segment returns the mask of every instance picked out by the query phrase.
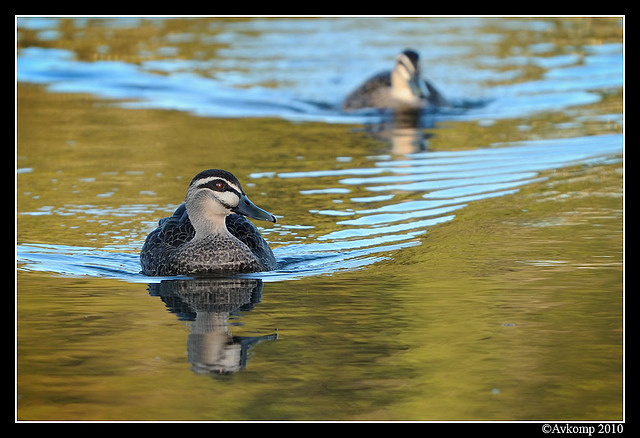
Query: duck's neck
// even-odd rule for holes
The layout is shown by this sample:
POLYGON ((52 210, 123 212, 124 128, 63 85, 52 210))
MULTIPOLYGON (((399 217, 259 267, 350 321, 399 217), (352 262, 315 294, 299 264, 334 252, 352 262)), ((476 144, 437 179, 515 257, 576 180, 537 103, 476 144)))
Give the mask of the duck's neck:
POLYGON ((416 94, 416 90, 412 88, 410 83, 402 78, 401 78, 399 73, 393 70, 392 75, 392 80, 391 93, 392 97, 400 101, 408 103, 413 103, 421 101, 421 96, 416 94))
POLYGON ((198 240, 213 235, 221 235, 228 236, 230 234, 226 226, 226 218, 227 212, 219 209, 216 203, 208 202, 204 199, 196 199, 192 202, 186 203, 187 212, 190 220, 195 230, 194 240, 198 240))
POLYGON ((398 77, 399 75, 395 70, 392 74, 392 80, 391 93, 396 99, 403 100, 407 100, 416 99, 411 89, 406 81, 398 77))

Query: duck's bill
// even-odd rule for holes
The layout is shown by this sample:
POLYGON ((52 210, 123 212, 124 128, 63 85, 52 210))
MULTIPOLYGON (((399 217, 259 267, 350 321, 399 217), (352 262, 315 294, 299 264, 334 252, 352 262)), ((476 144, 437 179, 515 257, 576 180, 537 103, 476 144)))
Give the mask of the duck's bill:
POLYGON ((258 207, 250 201, 246 195, 243 195, 240 200, 238 206, 232 209, 233 212, 255 219, 269 221, 275 223, 277 218, 266 211, 258 207))

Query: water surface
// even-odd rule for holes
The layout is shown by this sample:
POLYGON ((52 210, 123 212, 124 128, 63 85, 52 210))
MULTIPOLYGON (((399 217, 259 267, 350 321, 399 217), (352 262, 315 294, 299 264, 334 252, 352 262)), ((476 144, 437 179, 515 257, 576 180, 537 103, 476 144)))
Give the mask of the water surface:
POLYGON ((17 420, 623 420, 623 66, 622 21, 617 19, 494 19, 482 18, 360 19, 30 18, 18 19, 16 188, 17 206, 17 420), (226 168, 239 177, 252 201, 279 217, 276 224, 257 223, 279 260, 277 271, 222 279, 152 278, 139 274, 138 252, 147 233, 182 201, 192 175, 209 167, 226 168), (454 105, 406 121, 373 112, 343 114, 338 109, 341 98, 368 75, 387 68, 396 53, 407 46, 420 51, 425 72, 454 105))

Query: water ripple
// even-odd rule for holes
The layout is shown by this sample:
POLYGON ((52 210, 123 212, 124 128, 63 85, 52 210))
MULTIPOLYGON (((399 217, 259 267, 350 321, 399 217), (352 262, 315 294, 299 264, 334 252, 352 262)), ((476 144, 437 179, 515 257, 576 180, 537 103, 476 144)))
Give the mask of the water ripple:
MULTIPOLYGON (((371 201, 390 201, 396 193, 404 192, 411 193, 417 198, 396 203, 388 203, 370 209, 344 210, 335 209, 328 213, 319 209, 311 212, 317 214, 329 214, 334 217, 349 216, 349 219, 337 220, 336 227, 355 227, 335 231, 319 238, 325 240, 340 239, 384 233, 395 233, 417 228, 426 228, 442 221, 442 217, 453 219, 452 213, 472 202, 516 193, 520 187, 545 180, 542 172, 577 164, 591 164, 608 160, 622 154, 623 137, 619 134, 520 142, 496 145, 492 148, 484 148, 454 152, 427 152, 411 154, 397 161, 375 161, 371 167, 367 168, 303 172, 280 172, 277 177, 288 179, 295 178, 310 180, 321 177, 324 184, 329 176, 337 177, 340 184, 382 194, 380 198, 372 196, 371 201), (379 227, 396 222, 407 222, 396 226, 379 227), (358 174, 358 177, 339 178, 347 174, 358 174), (427 217, 435 217, 435 219, 420 220, 427 217)), ((305 190, 300 193, 313 193, 315 190, 305 190)), ((332 188, 331 193, 336 193, 336 189, 332 188)))

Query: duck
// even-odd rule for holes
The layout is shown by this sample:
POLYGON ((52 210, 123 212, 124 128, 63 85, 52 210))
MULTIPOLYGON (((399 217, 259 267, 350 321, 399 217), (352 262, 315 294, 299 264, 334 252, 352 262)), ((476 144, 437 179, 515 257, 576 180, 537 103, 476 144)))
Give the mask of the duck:
POLYGON ((349 111, 367 108, 379 108, 419 110, 428 106, 448 106, 449 104, 445 97, 430 83, 422 78, 419 55, 415 50, 407 49, 396 56, 393 70, 379 73, 369 78, 346 97, 341 106, 343 111, 349 111))
POLYGON ((254 224, 246 217, 276 223, 275 216, 260 208, 250 201, 237 178, 230 172, 219 169, 209 169, 200 172, 192 179, 187 189, 185 201, 179 205, 171 216, 160 219, 157 228, 150 232, 143 245, 140 255, 142 274, 149 276, 168 276, 205 274, 222 275, 276 270, 277 265, 273 252, 254 224))

